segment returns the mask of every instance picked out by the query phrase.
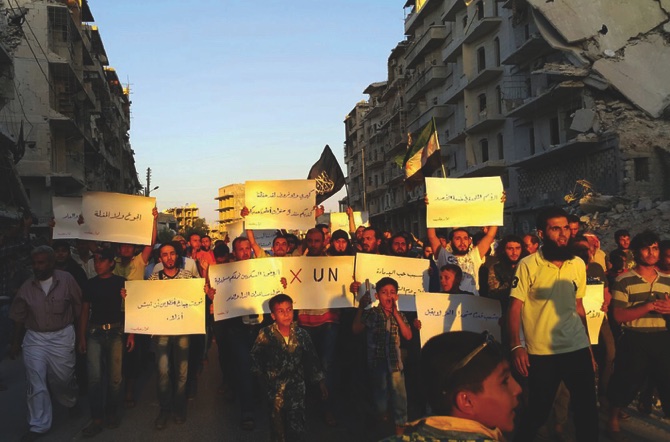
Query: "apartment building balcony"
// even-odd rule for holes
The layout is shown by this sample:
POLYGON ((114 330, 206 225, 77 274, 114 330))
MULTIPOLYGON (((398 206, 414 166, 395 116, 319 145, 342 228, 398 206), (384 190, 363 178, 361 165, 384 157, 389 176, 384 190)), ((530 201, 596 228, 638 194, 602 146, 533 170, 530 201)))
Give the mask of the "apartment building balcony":
POLYGON ((453 113, 453 109, 449 106, 445 104, 441 105, 434 105, 429 108, 417 118, 412 121, 408 126, 408 130, 411 132, 415 132, 422 127, 432 120, 433 118, 437 121, 445 120, 453 113))
POLYGON ((405 99, 408 101, 412 101, 419 96, 419 94, 423 93, 439 85, 445 81, 448 75, 448 71, 446 66, 438 66, 436 65, 431 67, 421 74, 414 82, 410 84, 406 91, 405 99))
POLYGON ((502 17, 485 17, 479 20, 478 20, 472 25, 470 27, 463 40, 464 43, 470 43, 474 42, 491 33, 497 30, 500 26, 502 22, 502 17))
MULTIPOLYGON (((405 18, 405 22, 404 27, 406 35, 410 35, 416 26, 422 22, 418 19, 425 17, 428 13, 441 5, 441 0, 426 0, 421 8, 417 11, 415 7, 411 13, 405 18)), ((407 7, 411 5, 410 1, 407 1, 404 7, 407 7)))
POLYGON ((436 48, 446 39, 447 33, 446 25, 436 25, 434 26, 430 26, 426 31, 409 49, 405 57, 406 70, 407 69, 411 68, 421 59, 420 56, 436 48))
POLYGON ((459 174, 459 177, 481 177, 498 176, 502 174, 505 170, 507 165, 505 160, 489 160, 470 167, 459 174))
POLYGON ((476 117, 469 121, 470 125, 465 131, 468 134, 472 134, 486 132, 503 124, 506 120, 505 116, 497 112, 488 109, 476 115, 476 117))
POLYGON ((446 98, 446 104, 457 104, 463 98, 465 89, 468 84, 467 78, 463 75, 456 80, 447 91, 446 98))
POLYGON ((366 162, 366 167, 369 169, 377 169, 382 167, 385 165, 385 161, 383 155, 379 155, 374 159, 367 159, 366 162))
POLYGON ((466 89, 470 90, 478 88, 491 82, 495 80, 503 74, 503 67, 492 67, 483 69, 476 74, 466 85, 466 89))
POLYGON ((589 150, 593 150, 607 140, 592 134, 589 136, 585 136, 581 135, 573 139, 561 144, 551 146, 545 150, 518 160, 509 164, 511 167, 530 168, 553 164, 573 158, 576 156, 584 156, 589 150))
POLYGON ((442 52, 442 56, 443 62, 448 63, 456 63, 458 56, 462 54, 463 50, 463 37, 457 37, 450 41, 442 52))
POLYGON ((447 21, 454 22, 457 13, 462 10, 466 9, 465 1, 461 0, 448 0, 444 8, 444 12, 441 17, 442 21, 447 21))
POLYGON ((465 141, 467 134, 464 127, 459 127, 449 131, 449 135, 446 140, 445 144, 450 145, 463 143, 465 141))
POLYGON ((538 34, 534 34, 509 54, 502 62, 503 65, 517 65, 540 57, 552 49, 547 42, 538 34))
POLYGON ((539 95, 526 98, 523 103, 517 106, 508 112, 506 116, 513 118, 528 118, 538 114, 542 114, 549 111, 553 111, 558 104, 573 99, 578 99, 580 96, 584 87, 583 83, 579 81, 565 81, 550 88, 539 95))

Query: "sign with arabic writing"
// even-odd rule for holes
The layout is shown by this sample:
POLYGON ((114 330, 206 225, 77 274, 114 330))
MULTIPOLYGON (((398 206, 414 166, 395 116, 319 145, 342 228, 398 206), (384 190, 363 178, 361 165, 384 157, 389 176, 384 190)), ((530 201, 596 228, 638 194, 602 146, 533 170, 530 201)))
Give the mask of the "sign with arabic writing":
POLYGON ((436 178, 426 177, 426 191, 428 200, 427 213, 427 227, 431 228, 448 227, 487 226, 502 226, 504 205, 502 201, 503 193, 503 186, 500 177, 462 178, 436 178))
POLYGON ((78 222, 82 207, 82 197, 52 197, 52 203, 55 225, 53 231, 53 239, 68 239, 79 238, 80 234, 80 226, 78 222))
POLYGON ((599 332, 605 318, 605 314, 602 310, 602 305, 604 301, 604 284, 586 284, 586 292, 583 300, 583 304, 586 315, 586 319, 591 345, 598 345, 599 332))
POLYGON ((174 280, 136 281, 127 281, 125 285, 127 293, 125 300, 125 333, 168 335, 205 334, 205 295, 202 279, 172 279, 174 280))
POLYGON ((250 213, 245 219, 245 228, 254 230, 261 229, 307 230, 315 226, 314 211, 316 196, 316 180, 283 180, 279 181, 246 181, 245 186, 245 203, 250 213))
MULTIPOLYGON (((349 221, 348 216, 346 212, 331 212, 330 215, 330 225, 331 233, 339 229, 343 230, 349 234, 349 221)), ((355 211, 353 213, 354 219, 354 223, 356 228, 362 225, 369 226, 369 216, 367 211, 361 212, 355 211)))
POLYGON ((81 226, 81 239, 143 245, 150 245, 153 227, 152 211, 155 204, 155 198, 106 192, 85 192, 82 201, 82 214, 85 222, 81 226))
POLYGON ((428 272, 430 264, 429 260, 416 258, 410 258, 360 253, 356 256, 355 271, 355 276, 357 281, 363 281, 368 278, 373 285, 383 277, 390 277, 394 279, 398 282, 398 295, 414 295, 418 293, 425 293, 427 290, 429 277, 428 272))
POLYGON ((252 259, 230 263, 209 266, 209 278, 210 284, 216 291, 213 304, 215 321, 222 320, 246 315, 270 313, 268 301, 272 296, 284 292, 281 283, 281 260, 290 258, 264 258, 260 259, 252 259))
POLYGON ((480 333, 486 331, 490 332, 500 343, 501 337, 501 331, 499 323, 502 314, 500 302, 496 300, 472 295, 433 293, 424 293, 415 295, 417 316, 421 323, 420 337, 422 346, 432 337, 448 331, 470 331, 480 333))
POLYGON ((294 309, 317 309, 354 307, 354 296, 349 290, 352 280, 354 260, 353 256, 331 257, 294 257, 286 258, 281 261, 282 267, 282 276, 286 279, 287 285, 285 293, 292 297, 294 301, 294 309))

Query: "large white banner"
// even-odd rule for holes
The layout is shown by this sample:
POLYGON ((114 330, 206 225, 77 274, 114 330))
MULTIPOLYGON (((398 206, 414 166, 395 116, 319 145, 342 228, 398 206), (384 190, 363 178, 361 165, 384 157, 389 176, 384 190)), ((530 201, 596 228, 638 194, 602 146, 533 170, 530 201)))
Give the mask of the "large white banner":
POLYGON ((398 290, 398 294, 403 295, 413 295, 419 293, 425 293, 428 286, 428 270, 431 263, 425 259, 389 256, 363 253, 359 253, 356 257, 355 262, 355 274, 356 280, 361 281, 368 279, 373 284, 383 277, 390 277, 396 280, 399 286, 398 290))
POLYGON ((470 295, 456 295, 432 293, 422 293, 416 295, 416 302, 417 316, 421 323, 420 337, 422 346, 432 337, 448 331, 464 331, 481 332, 488 330, 500 343, 501 337, 501 331, 499 323, 502 314, 499 300, 470 295))
POLYGON ((71 239, 80 237, 80 226, 78 220, 82 210, 82 197, 52 197, 52 203, 55 225, 53 231, 53 239, 71 239))
POLYGON ((155 198, 149 197, 103 192, 88 192, 83 195, 82 204, 82 214, 85 222, 81 226, 81 232, 80 239, 144 245, 150 245, 153 227, 153 218, 152 211, 156 203, 155 198))
MULTIPOLYGON (((349 221, 348 216, 346 212, 330 212, 330 225, 331 233, 339 229, 343 230, 349 234, 349 221)), ((362 225, 369 226, 369 216, 367 211, 361 212, 356 211, 353 212, 354 220, 355 227, 357 228, 362 225)))
POLYGON ((282 276, 286 278, 287 286, 286 293, 294 299, 294 309, 314 309, 354 307, 354 295, 348 290, 353 280, 353 256, 342 256, 340 257, 288 257, 281 260, 282 270, 282 276))
POLYGON ((307 230, 314 227, 314 209, 316 198, 316 180, 282 180, 280 181, 246 181, 245 186, 245 202, 250 214, 245 219, 245 225, 247 229, 288 229, 307 230))
POLYGON ((427 227, 431 228, 448 227, 487 226, 502 226, 504 205, 502 201, 503 187, 500 177, 462 178, 438 178, 426 177, 426 191, 428 200, 427 213, 427 227))
POLYGON ((126 281, 125 285, 127 293, 125 300, 125 333, 168 335, 205 334, 205 297, 203 279, 175 279, 170 280, 143 281, 145 280, 126 281))
POLYGON ((213 304, 214 320, 222 320, 247 315, 269 313, 268 301, 272 296, 284 292, 281 282, 281 260, 290 258, 264 258, 260 259, 252 259, 231 263, 209 266, 209 278, 210 284, 216 291, 213 304))
POLYGON ((604 284, 590 284, 586 286, 586 293, 583 299, 583 304, 586 315, 587 326, 589 334, 590 341, 592 345, 597 345, 598 343, 600 329, 605 318, 605 313, 601 310, 604 299, 604 284))

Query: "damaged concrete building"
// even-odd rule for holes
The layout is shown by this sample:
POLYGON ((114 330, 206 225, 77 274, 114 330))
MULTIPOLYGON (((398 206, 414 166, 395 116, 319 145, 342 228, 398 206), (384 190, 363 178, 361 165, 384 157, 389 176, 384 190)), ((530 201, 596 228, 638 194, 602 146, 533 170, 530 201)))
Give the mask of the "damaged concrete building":
MULTIPOLYGON (((670 84, 665 77, 670 68, 670 0, 628 2, 621 0, 595 1, 495 0, 408 0, 405 23, 404 84, 395 86, 403 89, 407 124, 401 132, 414 132, 424 123, 435 117, 444 164, 450 177, 501 176, 508 195, 505 213, 507 230, 521 233, 532 230, 537 209, 550 204, 565 204, 564 198, 580 179, 588 182, 593 191, 632 200, 643 197, 655 200, 670 199, 670 84)), ((423 234, 410 219, 416 218, 416 209, 405 209, 405 223, 368 204, 371 219, 378 218, 380 227, 411 230, 414 234, 423 234)), ((373 143, 365 132, 357 147, 366 159, 373 143)), ((412 194, 404 194, 399 203, 412 203, 418 199, 412 194)), ((351 144, 345 144, 345 159, 355 157, 351 144)), ((382 112, 374 118, 383 125, 391 116, 382 112)), ((366 108, 384 105, 371 95, 366 108)), ((366 115, 357 122, 362 128, 368 124, 366 115)), ((379 184, 389 189, 390 178, 379 184)), ((383 158, 389 164, 393 154, 383 158)))
POLYGON ((13 63, 13 73, 8 82, 13 94, 12 100, 0 110, 0 123, 7 128, 7 132, 17 138, 21 127, 25 153, 16 166, 26 191, 32 211, 38 218, 40 226, 45 226, 52 215, 51 196, 77 196, 88 190, 109 191, 134 194, 141 189, 135 168, 134 155, 129 142, 130 116, 129 90, 123 87, 115 70, 110 66, 100 34, 86 0, 13 0, 0 2, 0 11, 6 19, 0 26, 0 37, 13 63))

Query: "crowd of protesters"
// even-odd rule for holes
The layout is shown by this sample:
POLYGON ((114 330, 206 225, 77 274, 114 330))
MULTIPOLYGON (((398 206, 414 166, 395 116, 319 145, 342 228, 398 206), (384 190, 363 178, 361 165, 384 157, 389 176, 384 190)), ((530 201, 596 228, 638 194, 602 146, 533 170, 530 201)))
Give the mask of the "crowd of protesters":
POLYGON ((616 231, 617 248, 606 255, 595 233, 581 231, 578 219, 555 207, 540 211, 534 234, 498 236, 498 228, 437 230, 429 228, 423 242, 409 232, 392 232, 354 225, 351 208, 349 229, 331 232, 327 224, 317 224, 302 237, 279 230, 269 250, 263 250, 250 230, 240 237, 214 241, 207 235, 174 236, 170 242, 156 245, 156 209, 151 245, 56 241, 33 248, 29 238, 30 216, 3 236, 0 245, 0 320, 2 325, 0 356, 16 357, 22 349, 28 387, 29 429, 22 440, 36 440, 52 427, 52 399, 76 410, 78 395, 88 394, 91 420, 82 433, 85 438, 121 425, 120 407, 135 408, 138 395, 136 381, 146 360, 154 360, 160 410, 152 425, 158 430, 187 421, 188 400, 197 400, 199 376, 215 341, 222 382, 206 387, 239 404, 240 428, 251 431, 258 425, 258 394, 267 398, 272 440, 305 440, 306 432, 305 402, 316 401, 321 417, 328 426, 342 425, 341 404, 346 403, 388 440, 505 440, 532 441, 553 412, 556 432, 561 433, 571 413, 577 441, 598 441, 598 407, 608 409, 607 431, 613 438, 618 436, 625 409, 636 397, 639 411, 650 414, 657 396, 666 417, 670 417, 670 336, 670 242, 647 230, 633 237, 625 230, 616 231), (270 299, 270 313, 215 321, 210 307, 217 294, 207 280, 209 266, 269 257, 354 255, 358 252, 429 260, 429 292, 481 296, 501 302, 500 344, 487 333, 453 332, 434 337, 421 349, 419 337, 421 326, 416 313, 398 311, 398 282, 391 278, 352 280, 348 288, 358 299, 357 308, 293 311, 293 299, 283 294, 270 299), (202 277, 207 303, 206 335, 158 336, 136 335, 124 333, 125 280, 163 280, 202 277), (590 345, 583 298, 589 284, 603 285, 605 318, 597 345, 590 345), (29 255, 33 274, 24 272, 29 255))

